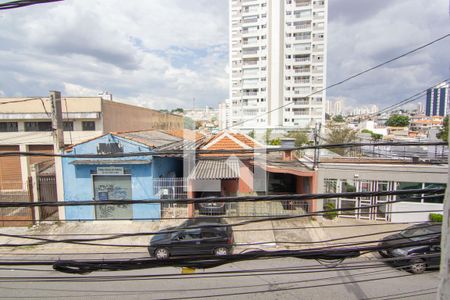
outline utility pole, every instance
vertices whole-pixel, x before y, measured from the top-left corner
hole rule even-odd
[[[50,91],[50,97],[52,112],[52,123],[54,147],[54,154],[63,154],[65,143],[64,145],[63,123],[62,114],[61,97],[61,93],[58,91]],[[55,156],[55,173],[57,193],[57,201],[64,201],[64,196],[62,164],[62,158],[59,156]],[[58,208],[59,217],[60,221],[65,219],[65,209],[63,205]]]
[[[437,299],[443,300],[450,299],[450,178],[448,174],[447,179],[447,186],[444,201],[444,211],[442,227],[441,250],[440,278],[441,279],[440,284],[438,290]],[[448,142],[450,145],[450,132],[448,138]],[[450,165],[450,155],[449,157],[449,167]],[[446,116],[450,118],[450,114]],[[450,167],[448,173],[450,175]]]

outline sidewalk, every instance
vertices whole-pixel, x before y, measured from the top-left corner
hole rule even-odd
[[[89,258],[110,258],[114,256],[141,257],[148,257],[147,246],[151,237],[150,233],[181,224],[182,220],[164,220],[160,222],[109,221],[77,222],[45,224],[28,228],[0,228],[0,245],[20,244],[25,246],[14,247],[4,246],[0,248],[0,256],[5,258],[20,255],[31,255],[44,256],[49,259],[55,257],[66,258],[81,258],[89,254]],[[259,222],[233,227],[234,235],[234,240],[237,245],[234,250],[234,254],[250,249],[278,250],[287,249],[293,250],[371,241],[373,245],[384,236],[392,234],[379,232],[402,230],[409,225],[340,218],[335,220],[312,220],[308,217],[295,219]],[[144,235],[132,236],[98,241],[71,243],[51,243],[43,245],[26,245],[42,242],[37,240],[15,237],[2,236],[2,234],[13,235],[27,235],[37,239],[42,238],[55,240],[72,239],[88,239],[103,238],[125,233],[144,233]],[[228,223],[238,223],[243,220],[229,218]],[[365,234],[375,234],[367,237],[359,236]],[[342,240],[328,241],[341,238]],[[93,243],[98,245],[88,245]]]

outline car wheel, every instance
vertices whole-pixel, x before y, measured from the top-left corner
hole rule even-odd
[[[409,270],[410,272],[415,274],[419,274],[423,273],[426,269],[427,266],[426,265],[425,261],[421,259],[418,259],[410,261],[410,265]]]
[[[227,248],[223,247],[219,247],[214,250],[214,255],[217,256],[224,256],[230,254],[227,252],[229,252]]]
[[[155,258],[159,260],[163,260],[168,259],[170,254],[168,250],[164,248],[157,248],[154,252],[154,254]]]

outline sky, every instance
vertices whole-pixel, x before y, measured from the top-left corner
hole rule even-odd
[[[228,97],[228,0],[65,0],[67,1],[33,6],[0,12],[0,96],[44,96],[51,90],[59,90],[66,96],[94,96],[103,91],[108,91],[119,101],[160,109],[186,108],[210,106],[215,107]],[[448,0],[329,0],[327,84],[331,84],[357,72],[398,55],[450,32]],[[328,91],[328,99],[344,99],[344,106],[361,106],[376,103],[380,108],[399,101],[449,77],[450,38],[418,53]]]

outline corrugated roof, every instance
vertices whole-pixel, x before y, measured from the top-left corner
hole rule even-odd
[[[196,165],[188,179],[234,179],[240,177],[240,164],[238,158],[230,158],[226,160],[199,160]]]
[[[161,131],[155,130],[146,130],[144,131],[125,132],[119,133],[115,133],[114,135],[124,138],[132,140],[151,147],[158,147],[180,141],[181,139],[172,135],[166,133]]]

